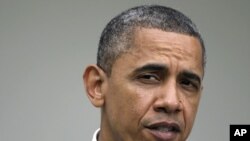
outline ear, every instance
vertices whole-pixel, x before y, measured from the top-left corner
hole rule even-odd
[[[104,71],[97,66],[95,65],[91,65],[86,68],[86,69],[83,76],[84,83],[87,94],[88,97],[92,104],[96,107],[102,107],[104,104],[104,95],[106,87],[107,75],[103,72]]]

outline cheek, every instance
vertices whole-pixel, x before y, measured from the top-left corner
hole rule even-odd
[[[111,86],[110,92],[109,90],[108,95],[106,102],[106,109],[109,109],[108,114],[112,115],[115,119],[112,120],[118,120],[124,126],[132,126],[136,125],[137,126],[140,121],[140,120],[144,115],[148,109],[150,104],[149,98],[150,92],[146,92],[141,89],[136,88],[132,86],[126,84],[116,83]],[[132,122],[134,123],[132,125],[131,121]]]
[[[189,131],[190,131],[193,125],[196,115],[199,103],[200,96],[196,96],[198,97],[189,98],[185,98],[187,99],[183,102],[184,112],[184,118],[186,126],[186,127],[188,130]]]
[[[105,97],[105,105],[104,110],[105,108],[105,114],[111,127],[112,128],[120,133],[127,133],[129,129],[130,130],[134,128],[135,127],[131,127],[136,123],[134,123],[136,115],[135,109],[133,109],[134,105],[134,100],[133,98],[128,95],[130,95],[128,91],[123,91],[125,90],[121,87],[117,87],[116,85],[112,85],[111,88],[112,88],[111,90],[110,88]]]
[[[123,107],[120,108],[124,110],[123,112],[128,114],[124,116],[130,116],[131,120],[135,120],[135,121],[139,122],[138,120],[142,118],[149,108],[150,106],[150,97],[151,93],[149,92],[144,92],[146,91],[139,88],[131,87],[129,87],[129,86],[122,89],[121,89],[120,93],[122,94],[124,100],[122,100]]]

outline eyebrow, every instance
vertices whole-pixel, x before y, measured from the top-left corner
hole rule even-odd
[[[159,64],[154,63],[150,64],[147,64],[134,70],[132,74],[135,74],[146,71],[157,71],[168,72],[168,66],[167,66],[164,64]]]
[[[158,71],[166,73],[164,74],[168,73],[169,68],[168,67],[166,64],[161,64],[153,63],[149,63],[151,64],[147,64],[140,67],[134,70],[132,74],[136,74],[141,72],[150,71]],[[191,71],[187,70],[183,70],[180,74],[180,75],[193,80],[198,82],[200,85],[201,81],[201,77],[195,73]]]
[[[196,74],[190,71],[185,70],[181,72],[181,75],[185,77],[196,81],[200,84],[201,82],[201,78]]]

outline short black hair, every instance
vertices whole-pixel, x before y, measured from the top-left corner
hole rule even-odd
[[[97,65],[105,71],[109,76],[112,70],[112,66],[116,59],[124,52],[128,50],[131,46],[134,32],[135,32],[135,28],[139,27],[148,28],[154,28],[169,32],[174,32],[196,37],[199,41],[202,47],[203,67],[204,69],[206,62],[206,56],[204,43],[202,38],[195,24],[186,16],[182,13],[172,8],[158,5],[141,5],[143,6],[138,6],[127,10],[123,12],[115,17],[107,24],[102,33],[100,39],[98,48],[97,59]]]

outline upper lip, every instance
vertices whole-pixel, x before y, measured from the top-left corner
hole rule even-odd
[[[181,128],[179,124],[176,122],[168,122],[165,121],[161,122],[157,122],[148,124],[150,125],[144,126],[147,128],[151,130],[157,130],[163,132],[181,132]]]

